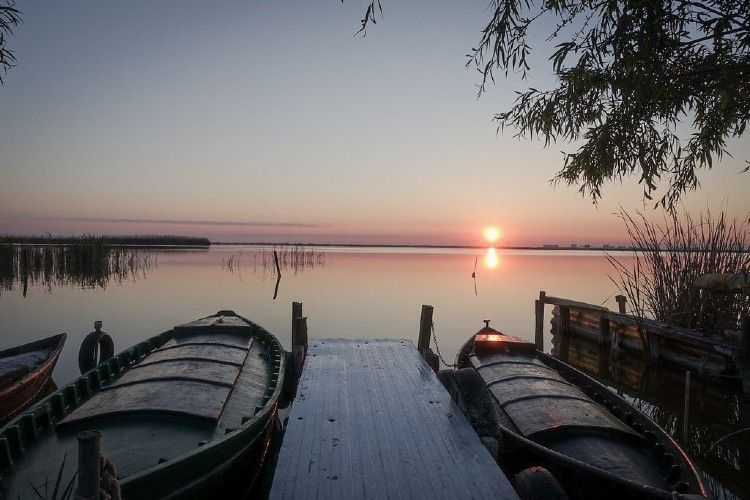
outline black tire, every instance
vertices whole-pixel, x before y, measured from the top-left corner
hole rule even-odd
[[[95,331],[87,335],[80,346],[78,359],[80,372],[83,374],[91,370],[101,363],[113,357],[114,353],[114,345],[113,341],[109,335],[103,332]]]
[[[454,370],[449,369],[445,369],[437,372],[437,378],[446,389],[446,390],[450,391],[450,386],[453,375],[455,373]]]
[[[494,398],[486,386],[480,374],[471,367],[453,371],[447,379],[447,388],[449,393],[480,437],[492,437],[500,439],[500,433],[494,403]]]
[[[521,500],[566,500],[569,498],[556,479],[546,468],[535,466],[523,470],[515,475],[513,479],[513,485]]]

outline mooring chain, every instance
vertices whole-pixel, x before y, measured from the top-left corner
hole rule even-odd
[[[431,328],[433,340],[435,347],[436,352],[441,362],[446,366],[450,368],[455,368],[456,364],[452,363],[448,363],[443,357],[439,348],[436,335],[434,326],[434,322],[431,322]]]

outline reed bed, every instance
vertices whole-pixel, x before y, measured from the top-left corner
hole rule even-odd
[[[244,263],[249,262],[254,274],[259,274],[264,277],[277,274],[276,264],[278,260],[279,271],[291,270],[295,274],[305,270],[326,266],[326,253],[303,245],[280,245],[268,250],[255,251],[246,253],[242,251],[237,252],[222,260],[221,267],[241,277]]]
[[[750,299],[740,294],[720,294],[701,291],[694,286],[695,279],[704,274],[748,272],[750,268],[750,248],[748,220],[729,219],[723,210],[717,217],[708,212],[695,219],[686,213],[681,216],[675,214],[667,215],[661,223],[650,222],[641,212],[633,216],[622,210],[620,215],[626,226],[634,251],[632,265],[624,263],[615,256],[606,256],[619,275],[610,278],[623,294],[627,295],[633,314],[715,335],[723,335],[728,330],[739,331],[741,319],[750,309]]]
[[[17,283],[22,287],[23,296],[26,296],[29,285],[43,285],[50,289],[54,286],[69,286],[81,288],[105,288],[110,281],[121,282],[134,279],[153,268],[157,262],[155,256],[147,251],[134,248],[111,246],[105,238],[88,237],[67,238],[65,243],[56,242],[51,244],[21,243],[8,238],[0,239],[0,290],[11,291]]]
[[[8,235],[0,236],[0,244],[7,243],[21,244],[64,245],[76,245],[89,242],[94,243],[105,244],[111,247],[118,246],[210,246],[209,238],[201,237],[166,235],[115,235],[93,236],[88,235],[78,236],[56,236],[48,234],[43,236],[14,236]]]

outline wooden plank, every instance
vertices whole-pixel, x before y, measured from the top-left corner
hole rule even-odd
[[[477,369],[495,398],[521,433],[528,437],[559,428],[588,428],[594,430],[637,435],[600,405],[591,400],[576,386],[566,381],[558,372],[532,357],[502,354],[484,356],[483,361],[488,362]]]
[[[634,326],[655,334],[677,341],[698,347],[707,348],[722,354],[734,352],[737,348],[725,342],[701,336],[692,330],[647,319],[610,312],[601,315],[613,322]]]
[[[190,359],[200,359],[211,360],[233,364],[239,366],[243,363],[247,354],[247,350],[233,349],[228,349],[225,347],[213,345],[185,345],[166,349],[162,349],[155,351],[146,358],[142,364],[154,363],[167,360]]]
[[[116,414],[129,414],[162,412],[166,414],[176,414],[210,420],[217,421],[231,388],[192,381],[154,381],[147,383],[118,387],[98,393],[91,399],[75,410],[59,424],[68,425],[84,420]]]
[[[239,373],[239,367],[221,363],[217,363],[210,360],[169,360],[159,363],[154,363],[136,366],[121,377],[110,387],[177,377],[181,376],[226,385],[233,385]]]
[[[508,481],[413,344],[407,341],[325,340],[312,340],[280,453],[270,494],[271,499],[301,498],[361,499],[366,498],[517,498]]]
[[[605,312],[610,311],[605,307],[601,306],[557,297],[551,296],[545,296],[543,300],[545,304],[548,304],[575,309],[579,309],[595,311],[600,311]]]

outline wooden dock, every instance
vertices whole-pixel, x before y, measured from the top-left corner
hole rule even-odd
[[[407,340],[359,340],[322,339],[310,341],[296,395],[291,410],[270,493],[270,499],[313,498],[329,499],[403,498],[518,498],[507,479],[461,412],[413,344]]]

